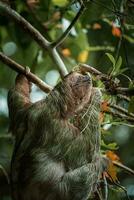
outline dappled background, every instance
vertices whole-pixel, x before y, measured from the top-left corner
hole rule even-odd
[[[110,59],[112,54],[116,62],[120,55],[120,65],[117,70],[114,70],[114,75],[118,77],[125,88],[133,85],[134,71],[134,0],[94,0],[88,3],[87,8],[84,13],[72,29],[69,35],[66,39],[60,46],[58,50],[63,60],[69,71],[79,63],[87,63],[104,73],[110,73],[113,69],[113,64]],[[24,66],[29,66],[32,72],[39,76],[44,81],[54,87],[60,78],[60,76],[56,66],[47,53],[42,50],[35,41],[7,16],[0,15],[0,50],[5,54]],[[17,1],[13,0],[9,1],[5,1],[14,9],[18,12],[33,25],[50,41],[55,41],[66,29],[69,25],[71,21],[78,11],[80,7],[80,3],[77,1],[61,0],[31,0]],[[4,175],[0,184],[0,200],[9,200],[10,198],[9,191],[7,186],[8,178],[6,173],[9,169],[9,165],[13,146],[13,139],[8,131],[8,118],[7,95],[9,88],[11,88],[14,83],[16,73],[5,65],[0,62],[0,176]],[[130,124],[118,118],[105,115],[105,117],[102,121],[102,151],[114,151],[119,157],[121,162],[133,169],[134,169],[134,127]],[[134,200],[134,177],[120,170],[117,176],[122,185],[126,187],[129,196]],[[119,186],[110,189],[109,198],[111,200],[126,199],[126,195]],[[34,85],[33,86],[31,97],[32,101],[34,102],[46,97],[46,94]],[[127,109],[129,107],[129,112],[134,112],[134,100],[131,101],[131,105],[126,101],[115,100]],[[110,99],[111,101],[115,102],[114,97],[103,96],[105,101]],[[101,83],[97,82],[97,86],[102,86]]]

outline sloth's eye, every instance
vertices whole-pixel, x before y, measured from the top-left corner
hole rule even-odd
[[[91,80],[90,76],[86,75],[83,77],[83,80],[84,82],[89,81]]]

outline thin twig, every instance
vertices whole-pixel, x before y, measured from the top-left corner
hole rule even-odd
[[[0,134],[0,139],[12,139],[13,137],[13,135],[11,134]]]
[[[27,73],[26,72],[26,68],[17,63],[2,53],[0,51],[0,60],[5,64],[15,71],[19,73],[23,73],[24,74],[28,77],[30,81],[34,83],[42,90],[47,93],[51,91],[52,89],[53,88],[42,81],[42,80],[32,73],[31,72]]]
[[[133,0],[127,0],[130,2],[133,4],[134,4]]]
[[[125,16],[124,13],[125,15],[124,10],[124,1],[122,0],[120,4],[120,13],[124,14],[120,16],[118,16],[118,21],[119,19],[120,23],[121,34],[117,45],[115,57],[116,62],[117,62],[119,55],[119,54],[121,47],[123,39],[124,29],[124,20]]]
[[[99,79],[103,82],[104,82],[104,83],[106,90],[107,91],[112,95],[122,94],[123,95],[133,96],[134,94],[134,88],[125,88],[119,87],[117,82],[109,76],[105,74],[86,64],[80,63],[78,66],[79,70],[82,72],[89,72],[96,76],[98,76]]]
[[[97,190],[96,193],[99,200],[103,200],[99,190]]]
[[[106,157],[109,164],[109,160],[111,163],[111,160],[113,164],[118,167],[124,170],[132,175],[134,175],[134,170],[128,167],[121,163],[114,160],[112,160],[107,157],[105,156],[107,155],[102,155],[102,158],[106,159]]]
[[[116,88],[117,93],[119,94],[119,93],[124,95],[133,96],[134,96],[134,88],[125,88],[120,87]]]
[[[108,105],[112,108],[117,110],[122,113],[126,115],[134,118],[134,114],[133,113],[129,113],[126,109],[123,108],[118,105],[116,105],[111,103]]]
[[[130,16],[128,14],[122,13],[118,10],[114,11],[115,10],[111,9],[104,4],[98,1],[92,0],[91,2],[99,6],[104,8],[114,14],[118,17],[125,15],[123,16]]]
[[[112,161],[114,165],[124,170],[130,174],[134,176],[134,170],[132,170],[132,169],[128,167],[123,164],[116,161]]]
[[[8,174],[2,165],[0,163],[0,170],[2,171],[6,178],[8,185],[10,181],[9,178]]]
[[[55,64],[59,67],[59,71],[61,75],[62,78],[68,74],[68,72],[65,66],[66,65],[62,65],[64,64],[60,57],[60,56],[55,48],[53,49],[51,50],[53,51],[50,51],[52,59],[54,60]]]
[[[110,46],[89,46],[88,48],[89,52],[93,51],[97,52],[98,51],[109,51],[114,52],[115,48],[116,47]]]
[[[70,32],[72,28],[75,24],[76,22],[83,13],[85,9],[85,6],[83,5],[82,4],[78,12],[74,18],[71,22],[70,24],[64,33],[58,38],[56,42],[54,42],[51,44],[53,47],[57,47],[62,43],[64,43],[62,42],[66,39]]]
[[[117,94],[117,98],[118,96],[119,98],[128,102],[130,102],[130,98],[126,96],[121,94]]]
[[[89,72],[94,75],[96,76],[101,75],[103,75],[101,74],[103,73],[98,70],[86,64],[80,63],[79,62],[78,68],[80,68],[80,71],[83,72]]]
[[[104,200],[108,200],[108,186],[106,178],[104,173],[103,172],[103,176],[104,188]]]
[[[114,117],[116,117],[122,119],[124,121],[125,120],[129,122],[134,123],[134,118],[127,116],[124,114],[110,110],[104,112],[111,115]]]
[[[112,181],[114,184],[115,185],[123,190],[128,200],[130,200],[129,195],[128,197],[127,191],[123,186],[113,180],[112,176],[107,172],[109,177],[110,177]]]
[[[115,59],[117,64],[118,56],[119,58],[119,54],[121,47],[123,38],[123,34],[121,30],[121,34],[116,48],[116,52]]]
[[[45,39],[39,31],[35,28],[26,20],[14,10],[12,9],[6,4],[0,1],[0,14],[3,15],[10,17],[10,19],[14,21],[29,34],[30,34],[33,39],[45,50],[47,50],[50,56],[53,60],[56,65],[58,66],[61,76],[63,77],[68,74],[68,72],[63,62],[55,48],[53,49],[50,44],[52,44],[47,40]],[[1,12],[2,11],[4,12]]]

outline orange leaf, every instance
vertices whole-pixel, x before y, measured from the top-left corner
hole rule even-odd
[[[116,170],[116,167],[113,165],[113,163],[111,162],[109,164],[108,168],[107,168],[108,177],[111,181],[113,180],[115,182],[119,179],[117,178],[117,170]],[[112,179],[112,180],[111,179]]]
[[[119,161],[120,160],[119,156],[112,151],[108,151],[107,150],[106,155],[111,161]]]
[[[111,181],[114,180],[112,181],[117,181],[118,180],[117,177],[117,172],[116,168],[112,162],[113,161],[118,161],[118,163],[120,159],[118,155],[117,155],[112,151],[107,151],[106,154],[107,158],[109,158],[109,162],[107,170],[107,176]]]
[[[118,37],[122,36],[121,35],[121,31],[120,28],[113,26],[112,28],[112,32],[113,36]]]
[[[99,115],[99,121],[101,124],[104,120],[104,112],[100,112]]]
[[[100,24],[98,23],[94,23],[92,28],[95,30],[100,29],[102,28]]]
[[[108,100],[107,102],[106,100],[102,102],[101,105],[101,110],[102,112],[109,111],[109,107]]]
[[[71,56],[71,53],[69,49],[67,48],[66,48],[62,50],[62,54],[64,57],[68,57]]]

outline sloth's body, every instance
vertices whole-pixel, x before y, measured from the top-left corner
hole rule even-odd
[[[11,173],[11,179],[12,191],[14,200],[87,200],[88,198],[95,189],[101,172],[100,147],[100,142],[98,116],[100,105],[100,101],[101,95],[98,89],[93,88],[91,78],[88,76],[73,72],[66,77],[62,83],[59,83],[46,99],[33,104],[30,101],[29,95],[30,91],[30,84],[24,75],[19,75],[16,82],[16,86],[9,92],[8,102],[9,106],[10,126],[12,132],[16,137],[15,149],[12,160]]]

